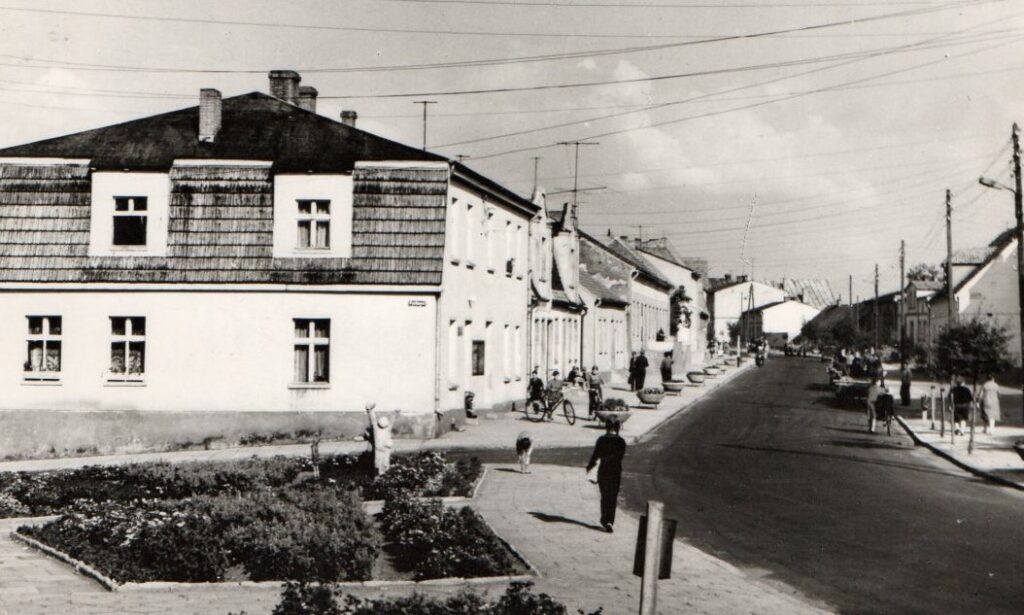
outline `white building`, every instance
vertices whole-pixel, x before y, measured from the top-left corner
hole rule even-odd
[[[772,347],[777,348],[793,340],[799,335],[804,324],[813,319],[821,310],[816,307],[794,300],[783,300],[778,302],[765,305],[743,312],[740,323],[743,333],[743,339],[749,341],[765,338]]]
[[[746,280],[746,275],[736,279],[727,276],[711,288],[709,302],[715,339],[726,343],[730,342],[729,326],[739,322],[743,312],[749,309],[783,301],[787,296],[785,290],[759,282]]]
[[[466,391],[473,391],[477,407],[505,407],[524,397],[528,234],[537,207],[461,164],[357,130],[350,112],[339,122],[315,114],[316,90],[299,86],[299,75],[290,71],[271,72],[271,96],[255,93],[224,99],[214,90],[203,90],[199,106],[0,151],[0,323],[0,383],[0,455],[164,448],[191,442],[236,441],[242,436],[319,431],[329,436],[362,433],[368,402],[386,411],[400,409],[397,432],[429,437],[462,418]]]

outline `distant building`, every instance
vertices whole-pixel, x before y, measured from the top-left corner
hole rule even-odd
[[[745,276],[733,277],[729,275],[713,280],[708,293],[714,338],[719,342],[731,342],[729,330],[730,326],[739,323],[742,313],[746,310],[784,301],[787,297],[786,292],[777,286],[750,280]]]
[[[880,346],[888,346],[897,347],[899,343],[899,304],[900,294],[898,291],[878,296],[876,311],[876,301],[873,297],[859,303],[854,306],[860,328],[873,342],[875,333],[875,319],[877,313],[878,321],[878,342]]]
[[[795,300],[784,300],[773,303],[765,304],[742,313],[740,324],[744,340],[748,341],[763,338],[774,348],[779,348],[796,339],[805,324],[819,314],[820,309]]]
[[[927,346],[931,344],[931,324],[932,300],[945,286],[943,282],[932,280],[912,280],[907,283],[903,291],[905,333],[907,341],[912,346]]]

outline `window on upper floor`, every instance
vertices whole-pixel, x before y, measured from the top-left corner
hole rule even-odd
[[[326,250],[330,248],[330,200],[297,200],[297,230],[298,228],[297,245],[298,249]]]
[[[112,244],[119,247],[136,246],[147,246],[148,198],[144,196],[114,196],[114,202]]]
[[[352,252],[353,212],[353,184],[351,175],[321,175],[311,174],[296,175],[279,174],[274,177],[273,257],[278,258],[349,258]],[[362,224],[375,224],[364,220]]]
[[[167,251],[169,205],[171,185],[168,174],[132,172],[93,172],[92,177],[90,219],[89,256],[165,256]]]
[[[27,357],[24,366],[24,380],[29,381],[55,381],[60,380],[62,344],[62,318],[58,316],[28,316]]]

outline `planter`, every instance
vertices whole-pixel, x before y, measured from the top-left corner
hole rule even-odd
[[[686,384],[684,381],[663,381],[663,387],[667,393],[680,393],[684,388]]]
[[[596,416],[603,422],[607,422],[611,418],[616,418],[621,426],[623,424],[632,416],[628,410],[611,411],[607,410],[600,410],[596,412]]]
[[[662,402],[665,396],[665,392],[652,393],[648,393],[641,391],[637,393],[640,402],[646,405],[652,405],[656,406]]]
[[[687,377],[690,382],[694,384],[704,384],[706,376],[702,371],[693,371],[687,373]]]
[[[704,374],[709,377],[714,377],[720,374],[720,370],[713,367],[706,367],[702,370]]]

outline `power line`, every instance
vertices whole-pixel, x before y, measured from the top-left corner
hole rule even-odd
[[[725,3],[713,4],[705,2],[681,3],[617,3],[567,2],[503,0],[490,1],[486,0],[384,0],[390,2],[425,4],[449,4],[491,6],[537,7],[554,8],[616,8],[639,9],[763,9],[798,8],[864,7],[902,5],[933,6],[937,3],[924,1],[862,2],[839,2],[817,3],[804,2],[762,3]]]

